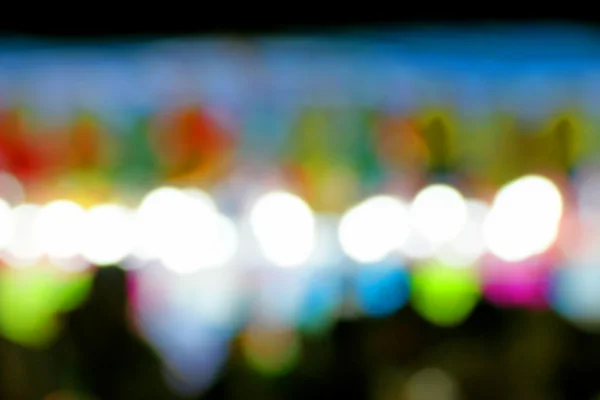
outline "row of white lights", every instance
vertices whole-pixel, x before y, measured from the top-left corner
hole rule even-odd
[[[14,207],[0,199],[0,249],[5,260],[13,266],[32,265],[44,257],[63,263],[76,259],[98,265],[117,264],[131,257],[144,260],[159,260],[165,267],[180,273],[189,273],[201,269],[226,265],[235,257],[241,244],[240,225],[221,213],[209,195],[200,190],[163,187],[150,192],[135,210],[116,204],[102,204],[86,209],[71,201],[59,200],[45,205],[21,204]],[[491,205],[475,199],[465,199],[456,189],[444,184],[433,184],[421,190],[410,203],[392,195],[378,195],[367,199],[348,210],[337,223],[337,239],[342,251],[350,258],[360,263],[374,263],[394,255],[415,258],[439,257],[457,265],[469,265],[488,251],[506,261],[519,261],[546,250],[556,239],[563,210],[563,201],[559,189],[548,179],[538,176],[526,176],[508,184],[499,191]],[[280,267],[297,267],[306,264],[313,255],[320,238],[317,230],[318,218],[301,198],[285,191],[274,191],[264,195],[255,202],[246,219],[262,256],[269,262]]]

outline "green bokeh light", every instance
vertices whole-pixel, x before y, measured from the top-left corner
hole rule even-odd
[[[49,344],[60,331],[59,313],[69,311],[77,307],[86,297],[91,287],[92,277],[89,273],[66,273],[54,270],[49,266],[20,269],[2,268],[0,272],[0,333],[8,339],[23,345],[33,347],[39,347]]]
[[[480,294],[479,282],[475,273],[472,269],[450,267],[438,262],[434,262],[417,267],[412,274],[412,292],[411,301],[414,308],[420,313],[422,317],[430,322],[440,326],[454,326],[463,322],[468,316],[479,300]]]

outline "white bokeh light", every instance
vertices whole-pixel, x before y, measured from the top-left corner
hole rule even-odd
[[[483,224],[490,210],[489,206],[485,202],[474,199],[466,199],[467,211],[467,220],[460,232],[448,243],[438,250],[437,258],[441,261],[448,265],[465,267],[469,266],[473,263],[485,253],[487,249],[483,236]]]
[[[125,207],[114,204],[103,204],[90,208],[87,212],[85,224],[85,231],[82,249],[82,255],[90,262],[97,265],[108,265],[117,264],[135,250],[137,232],[134,222],[133,212]]]
[[[136,217],[139,239],[139,249],[136,249],[138,253],[142,254],[144,258],[158,258],[162,248],[166,245],[166,242],[173,240],[173,235],[177,234],[177,220],[189,207],[188,197],[181,191],[175,188],[169,187],[161,187],[150,192],[145,196],[137,210]]]
[[[553,244],[557,237],[563,212],[563,201],[559,189],[547,178],[532,175],[518,179],[506,185],[497,193],[491,210],[484,223],[483,236],[486,244],[491,253],[506,261],[516,262],[544,252]]]
[[[15,232],[14,220],[11,207],[8,202],[0,198],[0,249],[4,249],[10,243]]]
[[[209,214],[202,214],[196,210],[190,209],[187,220],[180,223],[180,230],[175,239],[169,242],[160,255],[160,259],[168,269],[181,274],[193,273],[200,269],[222,267],[232,259],[236,252],[238,244],[238,233],[235,225],[229,218],[215,213]]]
[[[199,189],[195,188],[189,188],[182,190],[182,192],[200,202],[206,206],[206,207],[215,211],[217,210],[217,206],[213,198],[207,193]]]
[[[401,200],[390,196],[382,195],[370,198],[348,210],[342,218],[339,227],[339,240],[342,248],[348,256],[358,262],[369,263],[380,261],[393,251],[403,247],[410,233],[410,225],[408,209],[405,203]]]
[[[337,265],[344,258],[339,239],[338,229],[339,230],[340,217],[335,214],[318,214],[316,217],[316,238],[314,251],[309,261],[310,265],[317,268]]]
[[[440,245],[432,242],[428,240],[421,235],[412,228],[409,236],[404,245],[402,249],[402,254],[408,258],[414,260],[424,260],[432,258],[440,249]]]
[[[25,203],[13,208],[12,213],[12,217],[14,225],[14,233],[10,241],[6,247],[6,261],[13,266],[18,267],[29,265],[35,263],[43,254],[43,250],[40,246],[39,241],[35,239],[34,232],[34,224],[41,207],[37,205]]]
[[[312,254],[315,244],[315,233],[316,225],[315,218],[311,209],[302,199],[288,192],[276,191],[267,194],[258,199],[250,213],[250,223],[253,232],[264,255],[270,262],[282,267],[295,267],[304,264]]]
[[[142,250],[143,254],[160,260],[166,268],[178,273],[192,273],[202,268],[220,267],[232,258],[237,247],[237,232],[233,223],[223,216],[219,215],[213,202],[207,194],[197,189],[181,190],[164,186],[148,194],[138,209],[137,217],[138,231],[141,236]]]
[[[43,253],[51,257],[62,258],[69,258],[80,254],[82,247],[85,228],[85,210],[80,206],[73,202],[65,200],[58,200],[47,204],[41,208],[35,219],[33,228],[34,238]]]
[[[424,238],[429,241],[437,244],[447,242],[453,239],[462,230],[467,218],[467,208],[463,196],[455,189],[447,185],[441,184],[433,184],[425,188],[418,193],[411,204],[410,211],[411,220],[413,229]]]

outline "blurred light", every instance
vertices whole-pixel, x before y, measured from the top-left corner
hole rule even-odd
[[[213,213],[202,215],[201,209],[191,210],[186,220],[182,220],[179,225],[180,230],[177,234],[177,239],[172,241],[159,257],[168,269],[181,274],[192,273],[204,268],[221,267],[232,259],[237,249],[238,237],[236,227],[231,220],[224,216]]]
[[[63,200],[58,200],[43,206],[37,214],[34,223],[34,231],[35,239],[38,243],[43,253],[51,257],[62,258],[68,258],[73,257],[79,254],[82,248],[85,229],[85,210],[80,206],[74,202]]]
[[[90,266],[89,262],[81,256],[75,256],[66,258],[58,257],[49,257],[49,263],[54,266],[62,270],[72,272],[80,272],[88,269]]]
[[[435,368],[428,368],[418,372],[410,378],[407,384],[407,400],[454,400],[458,398],[457,382],[442,370]]]
[[[137,318],[161,319],[161,313],[180,313],[192,320],[196,320],[205,327],[218,330],[222,334],[233,335],[246,320],[244,296],[244,288],[240,285],[239,272],[234,269],[216,270],[201,270],[197,274],[184,276],[171,273],[158,265],[148,265],[147,268],[134,271],[130,275],[128,297]]]
[[[23,204],[16,207],[12,210],[13,219],[15,228],[14,233],[10,242],[6,247],[7,253],[7,261],[13,266],[26,266],[35,263],[43,254],[43,249],[40,245],[39,241],[34,238],[34,226],[37,216],[40,211],[41,207],[33,204]]]
[[[266,258],[273,263],[282,267],[292,267],[299,266],[306,262],[311,256],[315,246],[315,234],[316,224],[314,215],[308,205],[300,198],[289,193],[276,191],[265,195],[256,202],[250,214],[250,222],[253,231]]]
[[[160,354],[165,366],[166,381],[175,390],[186,395],[198,395],[208,388],[218,377],[228,358],[230,337],[217,330],[204,326],[201,321],[193,317],[186,317],[184,310],[171,309],[166,314],[151,316],[145,321],[143,334],[154,346]]]
[[[0,198],[4,199],[10,204],[14,206],[22,203],[25,199],[25,194],[24,189],[22,185],[18,180],[18,179],[11,174],[6,172],[0,172]]]
[[[237,274],[235,270],[206,270],[201,273],[191,277],[176,276],[168,282],[162,279],[169,300],[174,306],[184,309],[203,321],[208,326],[215,327],[224,332],[235,332],[244,321],[241,314],[240,301],[242,293]]]
[[[239,242],[239,235],[236,224],[229,218],[223,215],[219,215],[216,224],[214,234],[214,239],[209,246],[206,246],[204,257],[203,265],[212,266],[220,266],[225,264],[232,260],[238,248]]]
[[[356,294],[359,306],[365,314],[374,317],[384,317],[392,314],[399,310],[408,300],[410,287],[410,278],[407,271],[397,266],[377,266],[358,269],[355,276]]]
[[[420,234],[414,230],[412,230],[404,246],[402,253],[410,259],[415,260],[424,260],[428,259],[432,257],[439,251],[440,245],[432,242],[426,239]]]
[[[153,258],[158,257],[166,241],[172,240],[177,228],[173,217],[178,217],[177,213],[183,213],[186,211],[181,209],[181,204],[187,204],[186,197],[182,192],[177,189],[169,187],[161,187],[150,192],[145,196],[137,210],[137,216],[139,227],[140,240],[142,245],[141,251],[146,255]]]
[[[507,261],[519,261],[543,252],[551,246],[557,237],[563,210],[563,201],[559,189],[548,179],[538,176],[526,176],[504,186],[496,195],[492,208],[485,221],[483,235],[488,248],[494,255]]]
[[[193,273],[203,268],[218,267],[223,265],[232,258],[237,248],[237,232],[235,227],[229,219],[218,214],[208,196],[199,190],[191,190],[182,191],[174,188],[162,187],[148,194],[138,209],[139,228],[141,233],[144,253],[156,257],[169,269],[178,273]]]
[[[600,268],[596,265],[584,265],[568,266],[556,270],[553,279],[551,298],[553,308],[561,315],[582,329],[594,332],[600,332]]]
[[[411,302],[413,306],[426,320],[441,326],[454,326],[464,321],[475,306],[480,296],[479,282],[475,273],[471,270],[453,268],[443,264],[434,262],[414,268],[412,279],[412,287]]]
[[[281,270],[279,271],[267,270],[259,272],[257,285],[254,289],[253,307],[251,317],[254,322],[264,327],[271,327],[275,329],[288,328],[293,327],[299,323],[304,299],[309,288],[310,278],[312,274],[311,270],[300,269],[298,270]]]
[[[502,260],[494,259],[488,260],[480,272],[482,277],[483,285],[483,291],[485,298],[496,305],[503,306],[537,308],[543,308],[547,307],[551,281],[550,281],[554,260],[546,255],[538,255],[519,262],[506,262]]]
[[[463,228],[467,218],[467,208],[463,196],[455,189],[447,185],[441,184],[433,184],[420,191],[416,196],[410,208],[410,215],[413,228],[426,239],[434,243],[444,243],[454,238]]]
[[[339,218],[334,215],[325,215],[321,214],[316,217],[316,234],[315,247],[308,263],[311,266],[319,268],[322,267],[331,267],[337,265],[345,259],[339,243],[338,236]]]
[[[43,267],[23,270],[0,269],[0,332],[7,338],[23,345],[35,347],[48,345],[57,335],[60,328],[58,314],[70,311],[78,307],[87,296],[91,288],[93,278],[88,274],[66,274]]]
[[[578,210],[583,216],[596,215],[600,209],[600,168],[597,166],[584,166],[579,168],[578,172],[574,180]]]
[[[3,249],[10,244],[11,241],[15,232],[14,220],[11,207],[7,202],[0,198],[0,250]]]
[[[344,252],[351,258],[358,262],[369,263],[380,261],[394,250],[402,248],[410,233],[409,221],[407,207],[401,200],[388,196],[381,195],[370,198],[352,208],[342,217],[339,228],[339,239]]]
[[[111,265],[119,263],[135,250],[137,233],[132,212],[125,207],[113,204],[104,204],[90,208],[87,212],[85,226],[85,232],[82,247],[82,255],[90,262],[97,265]]]
[[[316,271],[312,274],[308,283],[306,291],[302,299],[298,319],[298,324],[303,332],[311,334],[320,334],[325,332],[336,322],[337,314],[342,303],[343,299],[343,275],[340,270],[334,269]]]
[[[268,376],[280,376],[289,373],[295,366],[299,360],[301,353],[301,344],[300,339],[296,333],[292,330],[269,330],[251,327],[243,333],[241,338],[242,350],[248,363],[252,367],[258,372]]]
[[[217,206],[215,202],[212,197],[205,192],[199,189],[195,188],[187,188],[183,189],[183,193],[191,197],[202,204],[208,209],[210,209],[216,212],[217,210]]]
[[[457,236],[453,238],[450,242],[440,248],[437,253],[437,259],[446,264],[454,266],[470,266],[485,253],[487,249],[483,237],[483,225],[486,217],[489,212],[489,208],[487,204],[478,200],[470,199],[466,201],[468,213],[467,221]]]
[[[171,273],[153,263],[146,268],[134,271],[129,276],[128,294],[133,316],[141,334],[153,345],[163,359],[166,369],[165,373],[168,383],[178,392],[197,395],[213,383],[227,359],[229,352],[229,344],[233,332],[228,324],[234,323],[231,312],[232,296],[236,290],[232,276],[221,271],[206,270],[197,275],[182,276]]]

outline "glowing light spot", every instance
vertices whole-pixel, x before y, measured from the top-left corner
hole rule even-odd
[[[88,274],[73,274],[55,273],[49,268],[42,267],[23,270],[4,269],[0,271],[0,332],[9,339],[26,346],[39,347],[47,345],[56,337],[60,329],[58,313],[70,311],[79,306],[89,292],[92,282],[92,277]]]
[[[216,330],[203,325],[197,318],[186,316],[185,309],[181,310],[171,309],[165,316],[152,315],[146,322],[144,334],[157,350],[163,360],[164,366],[164,373],[167,383],[176,391],[187,396],[197,396],[209,387],[217,378],[227,360],[229,352],[229,337]]]
[[[5,200],[0,199],[0,249],[4,249],[11,241],[15,232],[14,220],[11,208],[9,204]]]
[[[10,241],[6,247],[6,259],[13,267],[19,267],[29,265],[34,263],[43,255],[43,251],[38,240],[34,237],[34,224],[41,207],[33,204],[23,204],[13,208],[12,213],[15,230]]]
[[[82,248],[83,238],[85,226],[85,210],[80,206],[74,202],[63,200],[59,200],[50,203],[42,207],[36,217],[34,223],[34,235],[42,252],[50,257],[63,258],[73,257],[79,254]]]
[[[483,236],[483,225],[489,211],[489,207],[486,203],[476,200],[470,199],[466,201],[468,213],[467,221],[457,236],[445,245],[440,247],[437,252],[436,258],[446,264],[459,267],[466,267],[471,265],[483,255],[484,255],[487,249]]]
[[[410,259],[417,260],[423,260],[428,259],[433,257],[440,248],[440,244],[435,244],[430,241],[426,239],[417,232],[412,229],[411,233],[402,250],[402,254]]]
[[[361,268],[357,273],[355,278],[357,300],[362,311],[368,315],[374,317],[384,317],[392,314],[399,310],[408,300],[410,283],[409,276],[406,271],[398,267],[380,266],[371,266],[366,268]]]
[[[192,273],[204,268],[210,268],[223,266],[232,259],[237,248],[238,238],[236,227],[227,217],[212,213],[203,216],[199,209],[191,210],[186,220],[179,223],[180,231],[176,240],[169,242],[160,255],[161,261],[172,271],[183,274]]]
[[[298,323],[302,310],[302,306],[308,289],[309,278],[312,271],[305,269],[284,269],[275,271],[267,270],[260,274],[258,284],[255,290],[251,313],[251,319],[261,326],[277,329],[284,329],[292,327]]]
[[[350,209],[342,218],[339,228],[339,239],[344,252],[353,259],[362,263],[368,263],[380,261],[393,251],[403,247],[410,233],[410,226],[407,207],[401,200],[388,196],[375,196]]]
[[[181,191],[191,197],[196,201],[201,203],[208,209],[210,209],[216,212],[217,210],[217,206],[213,198],[207,193],[199,189],[195,188],[188,188]]]
[[[185,214],[185,210],[180,209],[182,204],[188,204],[185,194],[177,189],[169,187],[162,187],[152,191],[145,196],[137,211],[137,216],[141,245],[141,251],[146,256],[150,258],[157,258],[166,242],[171,240],[176,231],[176,222],[173,220],[181,214]]]
[[[88,261],[78,255],[73,257],[64,258],[52,257],[49,258],[49,263],[52,265],[57,267],[62,270],[72,272],[80,272],[89,269],[90,265]]]
[[[596,265],[583,265],[579,266],[569,266],[557,270],[553,278],[553,288],[551,298],[553,307],[558,313],[578,327],[584,330],[594,332],[600,332],[600,271]]]
[[[136,244],[136,235],[137,233],[133,213],[125,207],[112,204],[97,205],[88,210],[85,223],[86,227],[82,248],[82,254],[88,261],[97,265],[110,265],[119,263],[126,257],[134,251]]]
[[[321,214],[317,216],[316,225],[316,233],[315,247],[312,256],[310,257],[309,264],[315,267],[330,267],[338,264],[344,260],[343,252],[340,247],[338,237],[339,217],[332,215],[325,215]]]
[[[467,208],[463,196],[455,189],[449,186],[442,184],[434,184],[425,188],[417,194],[410,208],[410,214],[413,228],[422,236],[426,239],[434,243],[444,243],[454,238],[463,228],[467,218]]]
[[[482,276],[484,296],[491,302],[500,306],[509,307],[547,308],[550,287],[550,276],[554,261],[549,255],[538,255],[519,262],[507,262],[500,259],[491,259],[486,262],[480,272]]]
[[[186,191],[164,187],[151,192],[144,200],[138,209],[139,231],[142,235],[143,251],[145,256],[150,255],[159,260],[169,269],[181,274],[193,273],[203,268],[220,267],[233,257],[238,244],[237,231],[233,223],[227,218],[219,214],[207,195],[198,190]]]
[[[343,301],[344,291],[342,274],[335,270],[319,270],[312,274],[308,283],[306,291],[302,297],[302,301],[298,318],[298,324],[304,333],[319,335],[328,331],[335,321],[337,316],[337,312]]]
[[[479,284],[475,274],[472,270],[452,268],[440,263],[432,263],[420,266],[413,271],[411,301],[416,310],[428,321],[441,326],[454,326],[464,321],[475,306],[480,296]]]
[[[312,211],[306,203],[297,196],[284,192],[272,192],[258,199],[251,212],[250,217],[250,223],[255,236],[264,255],[270,262],[282,267],[296,267],[305,263],[310,257],[314,249],[316,223]]]
[[[548,179],[538,176],[526,176],[504,186],[496,195],[491,211],[485,221],[483,235],[488,248],[496,256],[506,261],[519,261],[544,252],[552,245],[557,238],[563,211],[563,201],[559,189]]]

